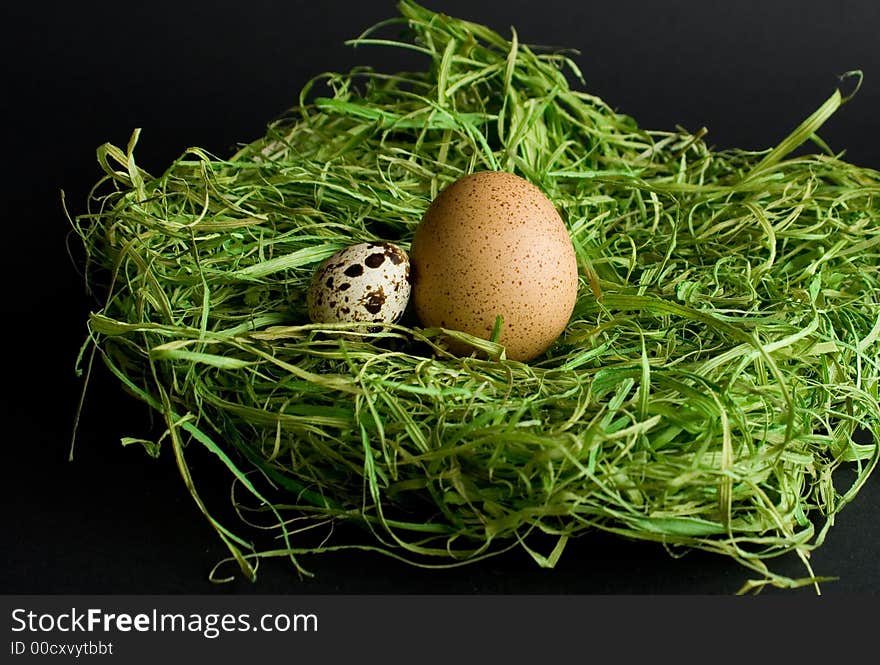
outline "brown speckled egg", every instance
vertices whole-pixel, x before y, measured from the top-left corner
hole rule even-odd
[[[310,319],[316,323],[352,322],[365,321],[394,323],[401,317],[408,303],[410,295],[410,261],[403,249],[390,243],[380,242],[358,243],[340,250],[321,263],[313,275],[307,294],[307,304]]]
[[[576,301],[578,276],[575,252],[566,226],[552,203],[539,188],[521,177],[506,172],[482,171],[463,177],[445,188],[430,205],[416,231],[410,251],[413,276],[412,298],[416,314],[424,326],[459,330],[486,339],[490,339],[497,315],[504,317],[499,342],[505,346],[508,358],[525,361],[533,359],[545,352],[560,335],[568,323]],[[449,347],[455,354],[468,351],[453,344]]]

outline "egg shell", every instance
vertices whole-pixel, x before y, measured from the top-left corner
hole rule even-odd
[[[461,331],[486,339],[490,339],[498,314],[504,318],[499,342],[505,346],[507,358],[528,361],[544,353],[563,332],[571,316],[577,298],[578,278],[576,256],[568,230],[553,204],[539,188],[523,178],[507,172],[483,171],[463,177],[445,188],[432,202],[416,230],[410,250],[413,273],[412,299],[416,315],[425,327],[437,326]],[[450,342],[450,349],[455,353],[468,352],[462,345]]]
[[[310,320],[317,323],[354,322],[364,321],[394,323],[401,317],[407,306],[411,292],[410,277],[410,262],[406,252],[397,245],[384,242],[369,242],[356,244],[338,251],[320,264],[313,275],[307,294],[307,303]]]

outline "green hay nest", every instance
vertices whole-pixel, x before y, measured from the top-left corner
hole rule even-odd
[[[157,441],[140,441],[153,456],[170,444],[186,485],[248,578],[264,557],[288,557],[302,573],[302,555],[348,547],[375,550],[424,567],[461,565],[516,547],[527,548],[539,565],[554,566],[570,537],[593,530],[724,554],[758,573],[743,589],[816,583],[807,558],[877,465],[880,430],[878,346],[880,342],[880,172],[846,163],[814,134],[847,98],[838,91],[775,149],[758,152],[709,149],[700,132],[646,130],[581,89],[580,74],[567,55],[532,49],[475,24],[443,16],[405,0],[398,16],[353,40],[415,50],[426,57],[426,71],[382,73],[367,68],[319,77],[303,90],[297,107],[267,127],[266,135],[226,159],[192,148],[156,177],[135,165],[136,131],[126,151],[106,144],[97,153],[105,174],[73,223],[86,248],[88,282],[107,298],[90,317],[80,367],[97,355],[128,390],[162,415],[167,430]],[[483,169],[511,170],[534,182],[553,200],[570,230],[581,270],[579,297],[567,331],[550,352],[528,364],[507,360],[498,344],[467,338],[479,353],[459,358],[444,351],[442,330],[421,328],[409,312],[399,325],[310,324],[304,296],[315,266],[335,251],[356,242],[385,239],[405,247],[433,196],[461,175]],[[276,538],[270,548],[258,547],[213,518],[197,493],[183,454],[192,445],[209,448],[232,473],[236,510]],[[796,551],[808,572],[798,580],[772,572],[770,559]],[[324,540],[308,527],[343,523],[363,526],[360,539]],[[543,554],[533,545],[537,537],[557,543]]]

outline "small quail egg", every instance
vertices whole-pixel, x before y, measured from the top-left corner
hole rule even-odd
[[[312,278],[307,295],[307,303],[310,320],[315,323],[353,322],[364,321],[394,323],[401,317],[405,310],[410,296],[410,263],[406,252],[396,245],[385,242],[370,242],[352,245],[337,252],[320,264]]]

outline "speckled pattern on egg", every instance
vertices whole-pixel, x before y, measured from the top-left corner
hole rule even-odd
[[[363,321],[392,323],[397,321],[405,311],[411,292],[409,258],[404,250],[394,244],[383,242],[370,242],[352,245],[337,252],[320,264],[313,276],[307,295],[309,318],[316,323],[352,322]]]
[[[455,329],[488,339],[491,335],[497,314],[504,320],[500,341],[511,359],[529,361],[546,351],[565,329],[577,298],[578,276],[575,252],[567,229],[553,204],[540,189],[525,179],[507,172],[483,171],[463,177],[445,188],[433,201],[417,228],[410,251],[414,277],[412,295],[415,311],[423,325]],[[464,351],[451,345],[453,352]]]

